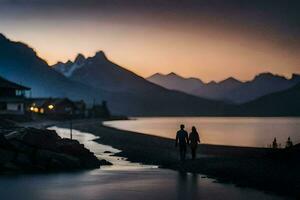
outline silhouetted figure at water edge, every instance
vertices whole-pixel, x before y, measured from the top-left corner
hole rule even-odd
[[[188,139],[188,133],[183,129],[185,128],[183,124],[181,125],[180,126],[180,130],[177,132],[176,137],[176,141],[175,146],[177,147],[179,143],[179,147],[180,159],[182,161],[184,161],[186,156],[186,149],[189,142]]]
[[[273,149],[277,149],[278,147],[276,136],[273,141],[272,146]]]
[[[291,140],[289,136],[288,139],[286,143],[286,148],[289,148],[293,146],[293,142]]]
[[[192,157],[193,161],[196,157],[196,152],[198,143],[200,143],[200,140],[199,135],[195,127],[193,125],[192,130],[192,131],[189,135],[189,142],[191,149]]]

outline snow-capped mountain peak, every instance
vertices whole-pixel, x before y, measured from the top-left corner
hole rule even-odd
[[[74,62],[70,61],[70,60],[65,63],[59,62],[56,64],[52,66],[55,70],[63,74],[64,76],[69,77],[73,74],[73,72],[82,67],[83,67],[86,61],[86,58],[81,54],[77,54],[79,55],[75,58]]]

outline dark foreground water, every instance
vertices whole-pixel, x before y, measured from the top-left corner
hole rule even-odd
[[[76,200],[146,200],[150,199],[179,200],[190,199],[188,200],[201,199],[208,199],[212,200],[217,199],[232,199],[230,200],[241,199],[249,200],[258,199],[283,199],[276,196],[266,194],[262,192],[250,189],[236,187],[230,184],[222,184],[217,182],[202,175],[186,173],[182,173],[170,170],[160,169],[155,166],[147,166],[136,163],[131,163],[119,157],[112,157],[111,153],[105,154],[104,151],[117,152],[117,150],[105,145],[100,145],[92,141],[96,137],[88,133],[84,133],[74,130],[74,138],[78,139],[98,155],[104,157],[114,163],[114,166],[89,171],[73,173],[66,173],[42,175],[5,176],[0,178],[0,199],[7,200],[67,200],[69,199]],[[61,136],[67,137],[70,130],[53,127],[51,129],[57,130]]]
[[[283,148],[288,137],[290,137],[294,143],[300,143],[300,118],[272,118],[262,117],[258,118],[234,117],[145,117],[143,118],[137,118],[130,120],[109,121],[103,123],[104,125],[124,130],[128,130],[147,134],[171,138],[175,138],[176,133],[179,128],[180,124],[186,124],[186,131],[190,131],[192,126],[195,126],[200,134],[202,143],[241,146],[262,147],[266,147],[273,142],[274,136]]]

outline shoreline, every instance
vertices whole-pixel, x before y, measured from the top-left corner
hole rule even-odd
[[[177,150],[174,146],[174,140],[170,139],[133,132],[129,131],[125,131],[109,127],[103,126],[101,120],[86,120],[73,123],[73,128],[81,131],[88,132],[100,137],[96,142],[111,146],[122,151],[115,155],[127,158],[130,162],[139,162],[144,164],[155,165],[165,168],[193,173],[200,173],[217,180],[221,182],[232,183],[239,186],[252,188],[288,197],[300,197],[300,171],[299,173],[300,164],[299,160],[291,162],[288,160],[276,155],[281,151],[267,148],[245,147],[228,146],[204,144],[199,145],[198,151],[198,158],[194,161],[190,160],[190,151],[188,151],[187,161],[182,165],[178,160],[178,154]],[[67,122],[55,124],[60,127],[68,127]]]

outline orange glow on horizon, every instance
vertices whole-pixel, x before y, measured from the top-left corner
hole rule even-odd
[[[219,81],[231,76],[241,80],[250,80],[257,74],[263,72],[270,72],[287,76],[288,78],[293,73],[300,73],[299,48],[292,51],[282,44],[274,41],[271,37],[269,38],[248,34],[241,34],[232,29],[211,25],[206,23],[200,24],[196,27],[192,24],[166,25],[163,27],[158,24],[151,24],[145,26],[114,24],[102,22],[81,22],[81,32],[76,31],[78,26],[75,22],[63,23],[50,21],[46,23],[35,22],[36,30],[21,24],[17,24],[22,31],[8,31],[4,33],[9,38],[19,41],[23,41],[36,50],[39,56],[47,61],[50,65],[54,64],[58,61],[74,60],[77,54],[81,53],[86,56],[93,56],[98,50],[103,50],[110,60],[136,73],[141,76],[146,77],[158,72],[165,74],[172,72],[179,74],[185,77],[197,77],[204,81],[208,82],[212,80]]]

